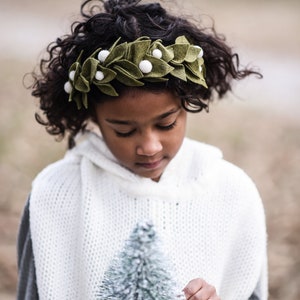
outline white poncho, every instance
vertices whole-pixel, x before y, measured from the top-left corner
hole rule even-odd
[[[106,271],[115,255],[119,252],[136,223],[142,219],[152,220],[163,245],[164,254],[172,264],[177,281],[182,288],[192,279],[200,277],[216,287],[218,293],[222,300],[247,300],[254,293],[262,300],[267,299],[266,244],[265,218],[261,201],[254,184],[243,171],[222,159],[221,152],[215,148],[186,138],[180,150],[167,167],[159,182],[137,176],[118,164],[100,136],[93,133],[86,133],[86,140],[68,152],[63,159],[51,165],[38,175],[33,184],[30,202],[30,222],[39,297],[43,299],[94,299]]]

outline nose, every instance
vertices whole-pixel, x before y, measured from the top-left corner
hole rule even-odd
[[[142,134],[141,135],[136,148],[136,153],[139,155],[149,156],[153,156],[161,151],[163,147],[162,145],[158,134],[152,131],[149,132],[149,131]]]

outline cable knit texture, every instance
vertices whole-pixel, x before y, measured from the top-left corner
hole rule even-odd
[[[165,254],[173,265],[177,281],[182,288],[193,278],[201,277],[215,286],[222,300],[248,300],[253,293],[263,300],[267,299],[266,244],[266,237],[264,213],[261,201],[254,184],[243,171],[222,159],[222,154],[218,149],[186,138],[180,150],[167,167],[158,183],[138,176],[119,165],[100,137],[94,133],[86,133],[84,141],[68,152],[63,159],[51,165],[38,175],[34,182],[30,202],[30,220],[38,290],[40,299],[95,299],[104,274],[114,257],[122,248],[125,241],[138,221],[145,219],[153,221]]]

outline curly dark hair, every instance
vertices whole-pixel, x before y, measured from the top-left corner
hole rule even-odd
[[[208,88],[189,82],[185,82],[174,77],[170,77],[166,84],[146,84],[141,88],[152,89],[168,89],[174,92],[181,98],[183,107],[188,111],[197,112],[207,108],[209,103],[214,97],[221,98],[231,89],[233,79],[240,80],[251,74],[261,77],[260,73],[249,68],[241,68],[239,64],[239,57],[225,42],[224,37],[216,33],[213,26],[209,28],[197,26],[184,18],[169,14],[159,3],[141,4],[139,0],[119,0],[97,1],[87,0],[81,5],[81,21],[74,22],[71,27],[71,33],[59,38],[54,42],[49,44],[47,48],[48,58],[40,60],[39,73],[32,73],[34,79],[32,95],[39,98],[40,108],[44,116],[37,113],[35,115],[37,122],[45,126],[48,133],[63,138],[68,134],[69,148],[74,146],[74,138],[78,132],[85,130],[88,120],[93,119],[94,105],[89,105],[89,109],[82,109],[78,110],[74,101],[68,102],[68,95],[64,90],[64,85],[68,78],[68,70],[83,50],[82,59],[86,59],[99,47],[107,49],[120,37],[120,42],[131,42],[142,36],[147,36],[152,40],[160,39],[165,46],[173,44],[178,36],[184,35],[193,45],[200,45],[204,51],[204,58],[206,69],[206,80]],[[92,104],[104,98],[98,89],[92,89],[87,100]]]

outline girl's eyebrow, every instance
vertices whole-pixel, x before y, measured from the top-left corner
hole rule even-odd
[[[176,113],[181,109],[180,105],[179,107],[174,108],[167,112],[162,114],[156,118],[156,119],[160,120],[165,118],[172,114]]]
[[[112,124],[125,125],[131,125],[136,122],[128,120],[108,119],[105,119],[105,121]],[[161,120],[168,117],[169,116],[173,114],[178,112],[181,108],[182,107],[177,107],[175,108],[174,108],[169,111],[162,114],[155,118],[157,120]]]

